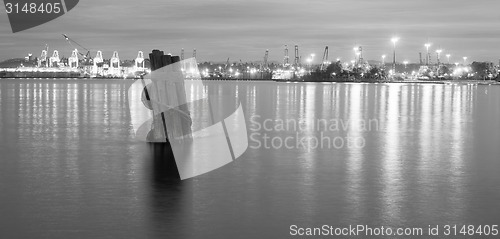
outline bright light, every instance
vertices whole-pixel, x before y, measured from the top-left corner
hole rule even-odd
[[[407,65],[409,62],[408,61],[404,61],[403,64]]]
[[[391,40],[392,43],[395,44],[397,44],[395,43],[399,41],[399,38],[397,37],[393,37]]]
[[[429,43],[427,43],[424,45],[428,50],[429,48],[429,47],[433,44]]]
[[[439,49],[435,51],[437,52],[435,53],[441,54],[443,50]]]
[[[382,55],[382,58],[385,59],[386,57],[386,55]]]

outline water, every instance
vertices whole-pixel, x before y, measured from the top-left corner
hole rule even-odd
[[[313,227],[322,225],[343,226],[363,224],[375,227],[426,227],[430,225],[459,224],[500,224],[500,158],[500,87],[471,85],[367,84],[308,84],[211,82],[206,88],[211,92],[224,92],[238,96],[218,100],[240,101],[244,107],[249,134],[254,136],[246,153],[236,161],[213,172],[182,182],[170,179],[161,160],[162,150],[134,140],[127,100],[127,89],[132,81],[59,81],[1,80],[0,88],[0,238],[283,238],[289,236],[289,226]],[[261,134],[276,139],[275,144],[287,137],[362,138],[363,147],[320,147],[313,149],[302,147],[256,148]],[[362,130],[353,126],[338,130],[317,130],[309,124],[324,119],[351,122],[372,121],[372,128]],[[257,129],[267,118],[269,127],[290,118],[305,130],[289,128],[284,131]]]

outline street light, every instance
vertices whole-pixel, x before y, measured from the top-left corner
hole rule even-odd
[[[450,64],[450,60],[451,54],[447,54],[446,56],[447,58],[448,66]]]
[[[407,68],[407,64],[410,63],[408,61],[404,61],[403,63],[405,66],[405,70]]]
[[[386,55],[382,55],[382,65],[385,66],[385,61]]]
[[[391,41],[393,44],[393,71],[395,74],[396,70],[396,43],[398,42],[399,38],[395,37],[394,36],[391,40]]]
[[[440,63],[440,55],[442,52],[441,48],[440,50],[439,48],[437,51],[436,49],[437,57],[437,64],[439,67]]]
[[[427,50],[426,59],[426,65],[429,65],[429,49],[431,45],[431,43],[427,43],[423,46],[425,46]]]
[[[466,65],[467,61],[467,57],[463,57],[464,63],[464,67]]]

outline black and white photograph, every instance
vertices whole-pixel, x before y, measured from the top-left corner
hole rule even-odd
[[[266,1],[220,0],[3,0],[0,6],[0,239],[46,238],[50,239],[145,238],[149,239],[376,238],[500,238],[500,2],[496,0],[270,0]]]

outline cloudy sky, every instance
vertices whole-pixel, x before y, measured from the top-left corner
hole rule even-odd
[[[0,60],[23,56],[30,52],[38,56],[47,43],[51,50],[58,49],[62,55],[69,56],[72,49],[60,34],[66,34],[94,52],[102,49],[106,58],[111,57],[112,51],[118,50],[121,58],[134,59],[139,50],[149,52],[153,49],[161,49],[178,55],[183,47],[187,56],[192,55],[193,48],[197,48],[198,60],[224,61],[229,57],[231,61],[255,61],[263,59],[266,48],[270,50],[270,60],[283,61],[283,45],[289,45],[291,56],[295,44],[300,45],[300,53],[304,58],[312,53],[316,53],[316,62],[320,59],[326,44],[330,49],[330,59],[340,58],[349,61],[354,58],[353,46],[363,45],[365,59],[379,60],[383,54],[392,55],[391,37],[396,36],[400,37],[397,47],[398,60],[418,61],[418,53],[425,51],[424,42],[432,42],[434,51],[438,48],[444,49],[444,54],[451,54],[453,63],[465,56],[472,60],[487,60],[497,62],[500,57],[500,1],[496,0],[309,0],[264,1],[258,0],[151,0],[147,1],[127,0],[81,0],[78,6],[67,14],[44,25],[25,31],[13,34],[2,6],[0,16]]]

